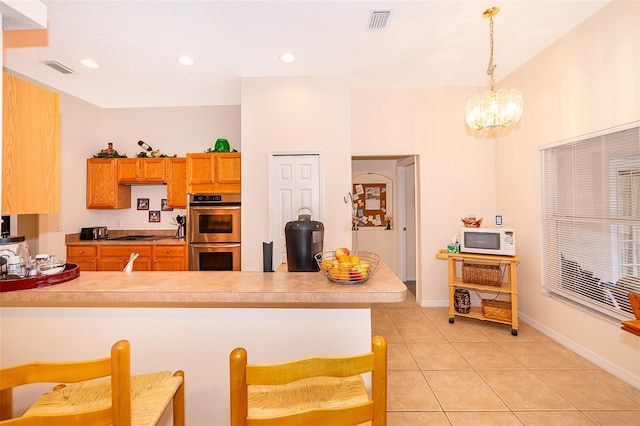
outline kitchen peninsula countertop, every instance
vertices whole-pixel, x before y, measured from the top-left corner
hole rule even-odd
[[[198,271],[164,272],[81,272],[79,277],[71,281],[43,288],[0,293],[0,306],[5,307],[226,307],[329,307],[350,307],[375,303],[389,303],[402,302],[405,298],[407,288],[385,263],[381,262],[372,278],[361,284],[342,285],[330,282],[321,272],[288,272],[285,265],[281,265],[275,273],[253,272]]]
[[[126,339],[132,343],[132,375],[150,371],[183,370],[188,384],[184,390],[188,425],[229,425],[228,360],[230,351],[239,346],[248,348],[255,363],[269,363],[321,354],[340,355],[365,352],[370,349],[372,305],[376,303],[395,303],[404,301],[407,288],[389,267],[381,262],[372,277],[363,284],[343,285],[332,283],[320,272],[288,272],[286,265],[279,265],[276,272],[237,271],[131,272],[81,272],[77,279],[43,288],[0,293],[0,322],[2,326],[2,344],[0,350],[2,367],[21,364],[29,360],[88,359],[104,356],[115,340]],[[169,426],[172,418],[166,414],[158,426]],[[26,399],[37,398],[39,389],[33,389]]]

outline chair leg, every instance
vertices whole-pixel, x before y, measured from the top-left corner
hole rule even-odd
[[[179,376],[183,379],[182,383],[176,392],[173,399],[173,422],[174,426],[185,426],[185,393],[184,372],[181,370],[179,370],[174,373],[175,377]]]
[[[3,389],[0,393],[0,420],[6,420],[11,419],[13,415],[12,408],[13,407],[12,402],[12,387],[7,389]]]

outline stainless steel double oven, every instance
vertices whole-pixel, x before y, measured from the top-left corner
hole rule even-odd
[[[189,194],[188,203],[187,226],[189,270],[200,271],[239,271],[241,267],[241,197],[239,193],[235,194]]]

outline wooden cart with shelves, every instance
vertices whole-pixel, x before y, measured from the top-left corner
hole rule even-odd
[[[517,337],[518,327],[518,304],[517,275],[516,268],[519,261],[518,256],[503,256],[461,253],[450,253],[445,250],[441,250],[436,254],[436,258],[448,261],[449,310],[449,322],[453,324],[456,316],[472,318],[511,325],[511,334]],[[485,315],[482,307],[472,306],[468,313],[456,312],[454,297],[457,288],[471,290],[481,293],[492,293],[498,297],[503,294],[507,295],[508,299],[502,302],[510,308],[510,315],[503,317],[494,317]],[[462,267],[464,263],[478,265],[491,265],[500,267],[501,277],[499,285],[490,285],[466,282],[462,275]]]

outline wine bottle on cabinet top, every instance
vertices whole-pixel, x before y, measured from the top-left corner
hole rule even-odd
[[[141,140],[139,142],[138,140],[138,145],[144,149],[149,152],[153,150],[148,144]]]

